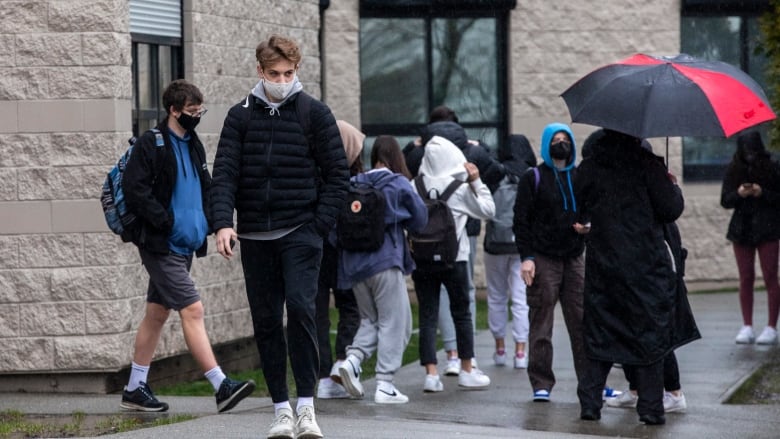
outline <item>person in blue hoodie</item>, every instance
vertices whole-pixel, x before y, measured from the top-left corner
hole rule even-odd
[[[407,168],[399,145],[394,137],[383,135],[376,138],[371,154],[371,170],[353,177],[353,181],[369,184],[383,193],[386,202],[385,217],[385,238],[381,247],[373,252],[363,252],[340,250],[340,259],[338,265],[338,288],[347,289],[352,288],[357,301],[361,322],[352,344],[347,347],[347,358],[339,367],[343,385],[352,396],[360,398],[364,393],[360,378],[360,364],[377,352],[376,373],[377,383],[374,400],[381,404],[396,404],[408,402],[408,397],[399,391],[393,383],[394,374],[402,365],[403,354],[410,339],[412,327],[412,317],[405,277],[415,269],[404,231],[420,232],[426,225],[428,220],[427,207],[409,181],[411,176]]]
[[[142,263],[149,275],[145,313],[137,331],[129,380],[123,392],[120,407],[126,410],[160,412],[168,410],[168,404],[157,399],[148,384],[148,373],[163,328],[172,309],[179,313],[184,338],[192,355],[215,390],[218,412],[228,411],[255,389],[255,383],[251,380],[239,382],[228,378],[217,363],[205,329],[203,304],[189,272],[194,254],[201,258],[207,254],[207,236],[210,231],[210,222],[207,213],[207,194],[212,180],[207,168],[205,150],[194,129],[206,112],[201,91],[187,80],[176,80],[167,86],[161,99],[168,115],[156,127],[140,136],[132,151],[122,181],[128,208],[140,221],[132,242],[138,247]]]
[[[560,301],[571,344],[575,370],[579,382],[588,364],[584,351],[583,336],[584,238],[574,228],[577,218],[577,201],[574,196],[573,180],[575,176],[576,148],[572,131],[566,124],[552,123],[544,128],[541,141],[541,154],[543,163],[526,171],[520,179],[514,210],[513,230],[522,262],[521,275],[527,286],[527,303],[529,307],[529,337],[528,341],[529,359],[527,371],[533,391],[533,400],[540,402],[550,401],[550,393],[556,382],[552,368],[553,352],[552,335],[556,302]],[[578,384],[578,396],[582,398],[581,391]]]

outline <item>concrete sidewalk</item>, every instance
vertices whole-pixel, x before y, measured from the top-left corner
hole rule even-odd
[[[488,331],[481,331],[476,338],[477,357],[481,368],[491,377],[492,385],[487,391],[459,391],[456,377],[443,377],[445,391],[434,394],[423,394],[424,371],[418,364],[406,365],[396,376],[396,386],[410,397],[409,404],[385,406],[373,403],[374,380],[365,380],[366,398],[362,400],[320,400],[316,402],[318,421],[326,438],[352,439],[381,438],[548,438],[618,437],[641,438],[780,438],[780,405],[727,406],[721,403],[777,348],[752,345],[736,345],[733,340],[741,324],[737,293],[691,294],[690,301],[703,338],[678,350],[682,384],[688,404],[688,412],[667,414],[667,425],[653,427],[640,424],[635,410],[603,407],[601,422],[579,421],[579,406],[576,396],[576,383],[567,336],[560,312],[556,318],[554,370],[558,381],[552,392],[550,403],[532,403],[531,388],[525,371],[504,367],[495,367],[492,362],[493,339]],[[195,414],[199,419],[170,425],[111,435],[112,438],[182,438],[203,439],[226,438],[264,438],[274,412],[269,398],[248,398],[229,413],[217,415],[213,397],[164,397],[171,407],[169,414]],[[12,409],[32,414],[69,414],[77,410],[92,414],[117,414],[119,395],[0,394],[0,411]],[[755,320],[759,332],[766,320],[766,297],[764,292],[756,292]],[[621,369],[613,369],[608,384],[622,390],[626,385]]]

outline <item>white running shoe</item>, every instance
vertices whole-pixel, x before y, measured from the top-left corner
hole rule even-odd
[[[495,351],[493,355],[494,362],[495,366],[505,366],[506,364],[506,352],[504,351]]]
[[[664,392],[663,402],[665,413],[680,412],[684,412],[687,407],[685,396],[681,391],[679,397],[674,396],[671,392]]]
[[[440,375],[426,375],[424,386],[423,388],[424,392],[439,392],[443,391],[443,384],[440,379]]]
[[[271,424],[267,437],[269,439],[295,439],[295,425],[296,425],[292,410],[285,408],[279,409],[279,410]]]
[[[448,376],[456,376],[460,373],[461,367],[459,358],[449,358],[447,364],[444,374]]]
[[[408,396],[407,396],[402,393],[393,385],[391,385],[392,389],[389,391],[385,388],[381,388],[378,386],[375,392],[374,401],[379,404],[400,404],[407,403],[409,400]]]
[[[361,374],[360,361],[353,355],[349,355],[345,361],[339,366],[339,373],[342,379],[342,384],[350,395],[355,398],[362,398],[364,395],[364,390],[360,380],[360,372]]]
[[[625,389],[620,395],[612,398],[607,398],[605,401],[606,405],[610,407],[623,408],[635,408],[638,400],[638,396],[630,391],[629,389]]]
[[[458,385],[465,388],[476,389],[485,388],[490,385],[490,378],[476,367],[472,367],[472,371],[468,372],[461,370],[458,376]]]
[[[316,397],[319,399],[342,399],[349,398],[350,395],[343,386],[335,382],[330,378],[324,378],[319,380]]]
[[[766,325],[762,332],[756,340],[756,344],[763,345],[772,345],[778,343],[778,334],[776,329]]]
[[[317,423],[313,406],[306,405],[298,409],[298,418],[296,424],[296,439],[319,439],[324,437]]]
[[[525,354],[524,352],[517,352],[514,359],[514,368],[517,369],[526,369],[528,366],[528,358]]]
[[[738,344],[751,344],[755,342],[755,337],[753,331],[752,326],[746,325],[741,328],[741,329],[736,337],[735,342]]]

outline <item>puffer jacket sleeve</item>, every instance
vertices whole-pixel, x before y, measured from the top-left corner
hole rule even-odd
[[[684,200],[681,189],[671,181],[664,166],[656,161],[651,161],[646,174],[645,178],[652,207],[657,219],[663,223],[669,223],[678,219],[684,210]]]
[[[313,101],[311,109],[311,127],[313,135],[314,149],[314,158],[320,173],[321,185],[319,189],[319,199],[315,214],[314,225],[319,234],[324,237],[334,226],[338,215],[346,198],[349,182],[349,170],[343,145],[335,119],[329,108],[324,104],[318,101]]]
[[[242,125],[246,118],[243,112],[251,110],[238,104],[230,109],[226,117],[220,135],[212,175],[212,183],[209,196],[210,204],[209,208],[213,222],[213,228],[215,232],[223,228],[233,228],[233,213],[240,172],[241,154],[241,141]]]

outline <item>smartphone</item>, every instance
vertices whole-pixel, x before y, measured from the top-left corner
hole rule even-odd
[[[747,188],[749,188],[753,186],[753,184],[751,183],[744,183],[743,182],[742,187]]]
[[[230,241],[230,248],[232,251],[235,246],[236,242],[236,241],[232,239]]]

